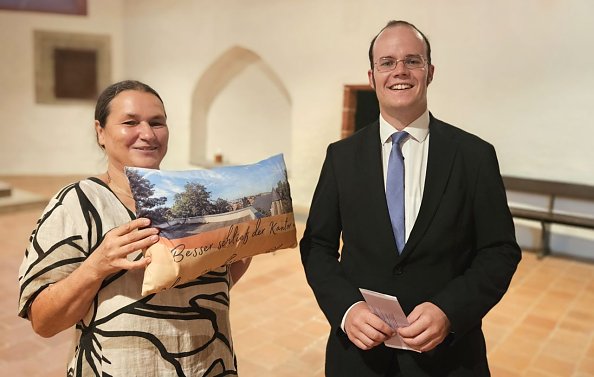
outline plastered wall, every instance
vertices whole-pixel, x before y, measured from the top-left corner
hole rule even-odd
[[[104,166],[103,155],[95,144],[93,121],[94,103],[73,102],[65,104],[37,104],[35,98],[34,30],[105,35],[111,39],[111,70],[114,80],[123,77],[122,5],[119,0],[89,1],[88,17],[30,12],[0,11],[0,174],[63,174],[74,173],[89,174],[99,172]]]
[[[33,99],[31,31],[36,28],[110,34],[113,39],[113,79],[132,78],[143,80],[155,87],[164,97],[169,117],[171,148],[162,168],[188,170],[193,149],[199,147],[208,159],[224,140],[264,123],[270,138],[242,144],[240,136],[230,145],[238,163],[248,163],[255,150],[272,151],[271,145],[286,145],[290,178],[295,205],[308,206],[328,144],[340,137],[343,85],[367,83],[367,50],[370,39],[390,19],[403,19],[413,22],[427,34],[432,44],[436,75],[429,89],[429,106],[434,115],[476,134],[495,145],[503,174],[594,184],[591,112],[594,96],[594,54],[589,46],[594,45],[594,3],[586,0],[519,1],[459,0],[442,1],[356,0],[248,0],[177,0],[89,0],[89,17],[61,16],[0,11],[0,57],[1,101],[0,174],[93,173],[102,169],[101,155],[95,147],[91,128],[92,106],[37,106]],[[233,61],[217,59],[236,48],[244,49],[256,56],[257,64],[277,79],[277,84],[255,66],[247,66],[218,89],[203,115],[210,121],[205,129],[197,130],[195,96],[198,83],[211,72],[216,61],[224,69],[232,69]],[[275,96],[277,92],[287,96],[279,103],[271,105],[269,114],[260,106],[244,106],[240,98]],[[248,119],[242,128],[225,128],[226,123]],[[279,123],[280,136],[273,133],[269,121]]]

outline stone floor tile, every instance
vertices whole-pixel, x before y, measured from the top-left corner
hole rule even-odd
[[[484,319],[484,329],[488,347],[489,363],[494,377],[594,377],[594,264],[551,256],[540,260],[533,252],[525,252],[507,294]],[[298,249],[291,249],[255,257],[247,273],[231,290],[231,324],[241,377],[323,377],[324,355],[329,326],[305,280]],[[16,316],[18,291],[17,272],[31,231],[41,212],[40,208],[0,214],[0,249],[4,257],[0,272],[0,374],[8,376],[51,377],[63,376],[72,334],[71,329],[49,339],[43,339],[34,334],[28,322]],[[26,189],[39,190],[38,194],[51,195],[66,183],[78,179],[74,177],[68,180],[50,179],[46,185],[42,179],[14,179]],[[297,230],[300,238],[303,231],[303,224],[298,223]]]

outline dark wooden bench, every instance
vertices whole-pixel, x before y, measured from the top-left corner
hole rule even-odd
[[[510,202],[510,210],[513,217],[518,218],[536,221],[540,222],[542,242],[541,246],[540,255],[542,257],[550,253],[550,228],[551,224],[558,224],[583,228],[594,229],[594,214],[590,214],[560,213],[556,211],[556,201],[560,198],[579,201],[594,202],[594,186],[562,182],[506,176],[503,176],[504,184],[509,197],[512,192],[516,193],[542,196],[547,198],[548,202],[544,208],[534,208],[526,207]]]

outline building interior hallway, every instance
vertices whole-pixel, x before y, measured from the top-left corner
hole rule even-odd
[[[547,377],[570,376],[581,377],[594,376],[594,264],[550,256],[539,260],[533,252],[525,251],[509,291],[502,300],[485,318],[484,323],[492,375],[496,377]],[[284,377],[323,376],[323,367],[325,340],[329,328],[305,280],[297,248],[255,257],[247,273],[232,290],[231,319],[240,375],[244,377]],[[70,341],[70,330],[49,339],[43,339],[34,334],[28,322],[17,317],[18,282],[17,273],[28,239],[42,208],[36,206],[7,212],[0,211],[0,245],[3,261],[0,265],[0,372],[3,376],[56,377],[65,375],[65,363]],[[65,184],[80,177],[0,177],[15,187],[40,195],[46,200]],[[303,231],[304,223],[298,221],[298,238]]]

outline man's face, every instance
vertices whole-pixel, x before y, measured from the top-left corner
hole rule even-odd
[[[368,71],[369,82],[376,92],[381,112],[386,120],[396,119],[405,126],[420,116],[427,108],[427,87],[433,78],[434,66],[426,64],[421,68],[410,69],[406,67],[403,61],[398,62],[396,66],[392,71],[384,72],[378,72],[378,63],[387,58],[398,60],[413,56],[421,56],[426,60],[426,47],[421,35],[411,27],[404,25],[398,25],[386,29],[377,37],[373,49],[374,69]]]

